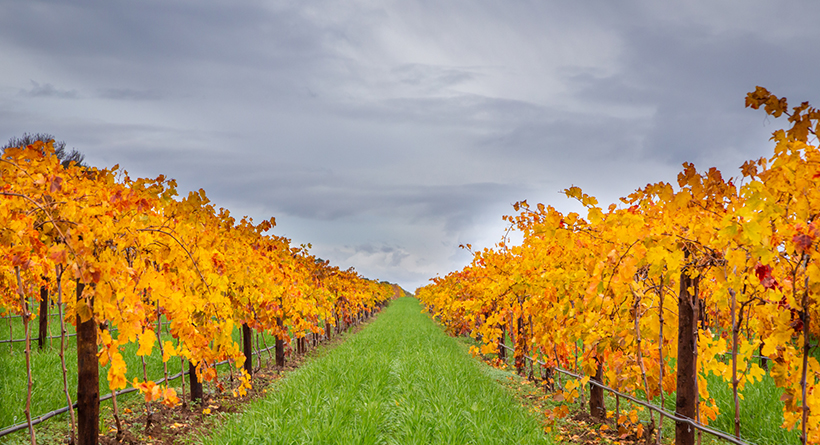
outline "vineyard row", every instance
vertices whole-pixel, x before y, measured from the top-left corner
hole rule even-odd
[[[32,383],[30,357],[31,322],[38,316],[46,320],[51,303],[57,308],[62,337],[60,351],[67,406],[73,406],[66,376],[65,321],[73,323],[77,334],[77,417],[69,410],[72,440],[79,444],[97,444],[99,433],[99,367],[108,365],[107,380],[112,392],[133,386],[145,395],[146,403],[178,404],[180,400],[173,388],[144,379],[127,382],[123,347],[131,343],[139,345],[136,355],[145,357],[157,346],[165,361],[178,356],[190,363],[191,397],[202,400],[201,382],[216,379],[215,363],[228,359],[240,372],[237,394],[242,396],[250,385],[251,331],[268,333],[277,337],[277,364],[283,363],[279,345],[294,335],[301,349],[308,333],[327,333],[372,312],[399,293],[399,287],[362,278],[354,269],[342,270],[309,253],[310,245],[292,246],[290,240],[270,233],[276,222],[272,219],[256,224],[248,217],[237,221],[226,209],[215,209],[201,189],[179,200],[175,182],[162,176],[155,179],[133,179],[117,167],[106,169],[60,164],[51,143],[38,142],[29,146],[7,148],[0,159],[0,315],[20,315],[24,325],[28,396],[24,410],[32,443],[36,443],[30,409]],[[170,322],[169,330],[176,341],[161,341],[159,322],[163,317]],[[241,328],[244,340],[241,346],[230,338],[235,327]],[[117,400],[113,397],[114,416],[119,428]],[[39,315],[29,310],[39,302]]]
[[[773,156],[743,163],[740,176],[726,180],[715,167],[702,173],[686,162],[674,185],[664,182],[647,185],[606,208],[574,185],[563,192],[586,208],[585,214],[563,213],[542,204],[531,206],[525,201],[514,204],[517,215],[503,217],[524,236],[521,245],[508,245],[506,238],[495,247],[473,252],[472,263],[418,290],[419,299],[455,334],[470,333],[484,342],[479,352],[503,354],[505,337],[513,341],[515,367],[522,370],[527,354],[546,363],[547,368],[568,367],[580,356],[582,373],[597,384],[590,387],[590,415],[604,418],[603,386],[651,401],[675,397],[675,416],[707,425],[720,414],[705,376],[715,374],[733,389],[734,438],[741,438],[740,412],[743,387],[771,378],[782,391],[783,428],[800,430],[802,443],[820,443],[820,364],[814,354],[820,332],[820,150],[813,144],[820,129],[820,112],[805,103],[789,109],[788,102],[759,87],[745,98],[747,107],[764,109],[770,116],[788,118],[788,129],[775,131]],[[693,445],[696,433],[685,421],[676,422],[676,444]],[[562,396],[569,402],[578,397],[577,387],[569,387]],[[553,415],[566,415],[568,408],[559,405]],[[769,358],[760,366],[752,358],[756,355]],[[746,436],[756,425],[743,425]],[[652,416],[648,434],[657,429]]]
[[[71,407],[67,406],[36,416],[32,416],[31,423],[32,426],[46,421],[58,415],[66,413],[70,410],[79,408],[76,402]],[[278,347],[283,348],[281,344],[259,349],[259,334],[257,334],[257,346],[256,350],[252,352],[251,357],[246,357],[246,360],[251,360],[252,355],[258,357],[257,366],[257,370],[262,367],[262,353],[267,352],[270,356],[270,351],[274,350]],[[100,397],[100,403],[125,394],[139,391],[139,387],[131,387],[106,394]],[[173,381],[181,377],[190,376],[191,370],[183,370],[175,374],[157,379],[153,383],[160,385]],[[0,430],[0,437],[11,434],[29,427],[29,422],[27,421]],[[329,340],[333,334],[330,332],[320,338],[315,334],[310,334],[314,348],[318,343]],[[214,367],[225,365],[231,365],[230,360],[224,360],[213,364]],[[289,343],[292,343],[298,340],[292,337]],[[288,355],[286,350],[281,355],[285,357]],[[277,350],[277,357],[280,355]],[[275,360],[271,355],[270,359]],[[181,385],[185,385],[184,380]],[[302,353],[307,352],[303,350]]]

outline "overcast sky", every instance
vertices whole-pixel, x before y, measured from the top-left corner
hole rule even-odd
[[[367,277],[397,282],[412,291],[430,278],[463,267],[470,259],[457,245],[491,246],[504,234],[503,214],[511,214],[514,201],[544,202],[565,211],[577,209],[558,191],[577,184],[605,205],[652,181],[674,182],[683,161],[694,162],[700,170],[713,166],[734,177],[743,161],[771,154],[770,133],[780,124],[744,106],[745,94],[760,85],[796,104],[805,100],[820,106],[820,26],[820,1],[759,0],[666,2],[652,1],[379,0],[239,1],[64,1],[2,0],[0,8],[0,142],[27,132],[48,132],[85,154],[88,163],[102,168],[120,164],[133,178],[166,175],[178,179],[181,195],[203,187],[216,205],[257,220],[276,216],[275,233],[313,246],[312,252],[343,268],[352,266]]]

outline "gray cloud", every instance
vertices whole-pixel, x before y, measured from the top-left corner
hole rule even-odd
[[[415,86],[422,86],[429,91],[436,92],[446,88],[453,87],[473,79],[477,78],[477,73],[468,68],[462,68],[446,67],[423,64],[405,64],[396,67],[391,70],[397,77],[400,82]]]
[[[500,199],[511,203],[525,195],[519,186],[491,183],[474,183],[431,186],[414,184],[390,186],[342,177],[329,171],[315,170],[294,170],[274,167],[265,174],[258,177],[242,174],[243,167],[233,167],[225,165],[223,177],[217,178],[212,188],[218,197],[243,202],[247,205],[255,203],[266,206],[272,213],[330,222],[341,219],[364,216],[402,218],[414,223],[424,224],[440,220],[446,233],[453,234],[472,224],[487,205]]]
[[[759,84],[794,101],[820,103],[815,52],[820,40],[820,3],[802,0],[732,2],[703,0],[672,4],[644,0],[576,2],[499,2],[491,0],[458,0],[450,2],[368,2],[355,0],[300,2],[92,2],[12,0],[0,3],[0,48],[10,69],[0,74],[0,141],[27,132],[49,132],[87,154],[88,161],[100,166],[119,164],[134,176],[154,177],[162,173],[178,179],[181,191],[203,187],[216,204],[259,219],[276,216],[283,234],[315,245],[316,253],[343,267],[354,266],[364,274],[414,286],[464,264],[468,257],[457,244],[490,245],[504,233],[501,217],[515,200],[545,201],[562,209],[577,209],[557,192],[573,183],[609,202],[651,181],[673,181],[682,161],[694,161],[701,169],[716,165],[730,177],[743,160],[770,153],[768,135],[780,124],[742,106],[745,94]]]
[[[4,3],[1,22],[3,39],[31,51],[46,52],[58,57],[134,57],[141,61],[167,61],[188,62],[198,59],[218,59],[233,64],[247,64],[260,55],[287,55],[301,57],[309,56],[316,44],[317,30],[295,10],[288,8],[268,8],[261,4],[238,4],[231,2],[170,3],[155,1],[148,4],[114,3],[102,1],[80,3],[74,2],[41,2],[12,1]],[[29,32],[28,24],[39,23],[36,33]],[[250,37],[262,39],[261,44],[247,44]],[[268,42],[282,44],[269,46]]]
[[[21,90],[21,95],[28,97],[50,97],[64,99],[75,99],[79,97],[78,90],[67,90],[59,89],[48,83],[41,84],[31,79],[31,88],[27,89]]]
[[[127,88],[108,88],[97,91],[100,98],[118,100],[158,100],[162,98],[162,94],[160,92],[153,90],[138,90]]]
[[[354,252],[359,253],[364,253],[368,255],[378,255],[383,256],[385,265],[391,267],[397,267],[401,265],[402,260],[411,256],[412,255],[403,249],[385,245],[378,247],[368,244],[354,246]]]
[[[401,97],[385,99],[380,101],[340,110],[339,113],[360,119],[381,121],[389,123],[402,123],[415,122],[427,125],[467,127],[478,129],[484,129],[513,124],[522,120],[529,121],[538,115],[544,114],[543,108],[535,104],[517,100],[487,97],[470,94],[460,94],[448,97]]]

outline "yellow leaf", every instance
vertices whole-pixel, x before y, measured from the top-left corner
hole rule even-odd
[[[162,403],[169,407],[173,407],[177,405],[180,401],[175,390],[172,388],[166,388],[162,395],[163,399]]]
[[[149,330],[145,330],[139,337],[139,342],[140,346],[136,354],[138,356],[142,356],[151,355],[152,350],[156,337],[153,331]]]
[[[77,306],[76,308],[77,314],[80,318],[81,322],[84,323],[91,319],[93,315],[93,311],[85,301],[77,302]]]
[[[777,350],[775,342],[767,342],[769,341],[765,342],[762,349],[761,348],[761,353],[763,356],[770,357],[775,354]]]
[[[163,345],[163,362],[167,362],[170,358],[171,357],[177,355],[177,352],[172,342],[170,341],[165,341]]]

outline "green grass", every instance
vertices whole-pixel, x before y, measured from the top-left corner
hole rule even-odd
[[[739,392],[744,398],[740,400],[741,439],[760,445],[778,445],[797,444],[801,443],[799,427],[789,431],[779,428],[783,421],[782,411],[784,404],[779,400],[784,391],[776,386],[772,378],[766,375],[763,379],[752,384],[747,384],[744,390]],[[709,425],[724,432],[734,433],[734,405],[731,385],[720,378],[710,374],[707,378],[710,395],[716,400],[720,413],[716,420]]]
[[[783,421],[783,402],[779,400],[784,391],[775,385],[774,381],[767,373],[761,381],[746,384],[745,390],[740,391],[741,440],[758,445],[788,445],[801,443],[799,427],[789,431],[781,428]],[[710,428],[732,435],[734,431],[734,401],[730,383],[710,373],[706,378],[711,398],[715,399],[719,412],[717,419],[709,423]],[[650,419],[649,409],[642,409],[624,398],[620,400],[620,409],[622,414],[633,409],[639,409],[638,418],[646,425]],[[675,422],[667,418],[663,422],[662,434],[665,442],[671,443],[675,436]],[[511,371],[501,372],[496,378],[500,382],[512,375],[514,379],[519,380],[512,366],[512,353],[508,352],[507,363]],[[675,392],[665,395],[664,406],[668,413],[675,413]],[[702,436],[702,444],[707,445],[730,443],[704,432]],[[616,397],[606,390],[604,400],[607,411],[614,411],[616,406]],[[469,337],[463,337],[459,339],[467,346],[479,346],[479,342]],[[549,401],[545,406],[552,408],[560,403]],[[637,390],[637,398],[645,399],[643,391]],[[588,405],[581,407],[575,402],[576,409],[589,410]],[[660,418],[657,411],[654,415],[656,426]],[[651,403],[660,405],[660,398],[656,397]],[[561,382],[567,382],[570,378],[560,375]],[[586,387],[585,401],[589,398],[589,386]],[[512,341],[506,336],[507,345]]]
[[[369,327],[329,353],[310,362],[278,383],[269,397],[253,404],[246,413],[234,416],[213,437],[203,438],[203,443],[232,444],[431,444],[510,444],[551,443],[538,421],[528,415],[512,396],[489,377],[490,368],[471,357],[463,344],[445,335],[421,310],[419,303],[413,298],[400,298],[392,303]]]
[[[230,420],[217,437],[198,439],[207,443],[548,443],[537,421],[528,417],[509,394],[496,384],[514,376],[513,372],[496,370],[470,357],[466,351],[474,340],[449,338],[423,314],[415,300],[404,298],[396,301],[369,327],[338,348],[320,356],[275,385],[268,400],[258,402],[247,415]],[[767,375],[763,381],[747,385],[741,405],[741,430],[743,439],[759,445],[799,444],[799,431],[782,431],[782,392]],[[0,430],[24,420],[26,386],[24,344],[0,344]],[[65,406],[58,353],[59,338],[41,352],[34,341],[32,347],[32,366],[34,373],[32,413],[38,415]],[[710,374],[707,379],[711,395],[717,402],[721,415],[709,425],[725,432],[733,432],[733,405],[730,385]],[[36,427],[39,443],[56,442],[66,430],[67,415],[60,415]],[[70,391],[75,399],[76,381],[75,338],[69,338],[66,349]],[[137,345],[129,345],[123,353],[129,368],[128,379],[142,378],[142,365],[135,353]],[[148,360],[148,378],[159,379],[164,375],[158,347],[153,354]],[[28,433],[24,430],[0,439],[3,444],[27,443]],[[22,323],[18,317],[11,322],[14,338],[23,338]],[[0,319],[0,341],[9,338],[9,319]],[[668,440],[674,437],[674,422],[666,419],[662,435]],[[100,394],[110,393],[106,377],[107,368],[101,368]],[[179,373],[180,361],[175,357],[169,363],[169,374]],[[59,321],[52,316],[50,326],[53,336],[59,333]],[[703,445],[724,443],[704,433]],[[674,413],[674,393],[666,397],[666,408]],[[606,392],[607,410],[614,410],[616,400]],[[122,402],[139,398],[138,392],[119,397]],[[633,408],[629,402],[621,400],[621,411],[626,412]],[[650,417],[646,409],[638,414],[645,423]],[[102,412],[110,412],[111,404],[103,401]],[[271,337],[267,337],[268,346],[274,345]],[[228,373],[223,365],[220,375]],[[179,379],[173,382],[179,391]],[[239,340],[238,328],[233,336]]]
[[[789,431],[779,428],[783,421],[783,404],[779,399],[783,391],[775,385],[773,379],[767,375],[760,381],[748,384],[744,390],[740,392],[745,398],[740,401],[741,419],[741,440],[758,445],[787,445],[800,443],[798,430]],[[734,431],[734,409],[733,398],[730,384],[719,377],[709,374],[706,379],[710,394],[715,400],[719,410],[719,414],[716,420],[709,423],[710,428],[732,435]],[[665,441],[673,441],[675,434],[675,422],[668,418],[664,420],[662,433]],[[703,432],[701,442],[705,445],[729,443],[710,434]],[[675,413],[675,393],[665,395],[664,406],[668,412]],[[605,403],[608,410],[614,410],[616,397],[605,391]],[[630,402],[622,399],[620,405],[622,413],[637,407]],[[645,423],[649,421],[649,410],[639,411],[639,419]],[[658,413],[654,413],[655,423],[659,421]],[[661,399],[657,398],[651,402],[658,405]],[[641,393],[638,398],[644,398]]]
[[[26,381],[24,343],[0,343],[0,430],[25,421]],[[37,348],[36,340],[32,342],[32,372],[33,378],[32,401],[32,418],[67,405],[63,387],[59,352],[60,338],[46,341],[46,346],[42,351]],[[69,390],[73,401],[76,401],[77,373],[76,346],[75,337],[68,337],[66,344],[66,365],[68,373]],[[129,383],[135,378],[142,380],[143,376],[142,360],[135,354],[139,345],[129,344],[124,347],[122,352],[128,368],[127,379]],[[148,379],[156,381],[164,377],[163,365],[159,348],[155,345],[151,356],[146,356],[146,367]],[[51,430],[67,431],[67,414],[60,414],[35,427],[39,438],[41,431],[49,435]],[[0,443],[28,443],[28,430],[23,430],[0,438]],[[107,378],[108,366],[100,367],[100,396],[110,394]],[[12,318],[11,322],[13,338],[25,338],[21,318]],[[168,362],[168,376],[179,373],[181,365],[179,357],[172,357]],[[2,318],[0,322],[0,340],[9,339],[9,318]],[[59,335],[59,319],[51,317],[49,327],[52,335]],[[138,392],[118,396],[118,401],[124,402],[141,397]],[[112,401],[101,402],[101,412],[110,411]],[[176,342],[162,327],[162,340]],[[180,378],[170,382],[180,394]],[[227,364],[218,367],[221,376],[227,374]],[[273,346],[274,340],[272,336],[266,335],[267,346]],[[235,341],[239,342],[240,336],[238,327],[233,332]],[[74,333],[74,327],[67,323],[67,333]],[[36,337],[36,319],[30,326]],[[263,352],[263,360],[268,360],[268,354]]]

